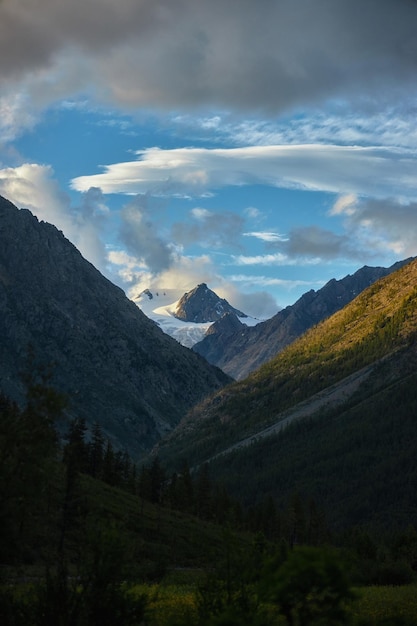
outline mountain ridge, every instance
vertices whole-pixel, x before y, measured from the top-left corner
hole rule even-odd
[[[193,350],[237,380],[241,380],[272,358],[293,341],[313,326],[342,308],[362,291],[380,278],[389,274],[412,260],[407,259],[393,264],[390,268],[364,266],[354,273],[339,280],[332,279],[318,291],[311,290],[302,295],[295,303],[281,310],[271,318],[251,327],[237,327],[235,334],[230,327],[224,327],[221,320],[213,325],[202,340],[193,346]]]
[[[0,347],[0,389],[14,400],[21,401],[24,391],[19,374],[26,366],[27,347],[31,345],[37,358],[43,363],[54,364],[53,384],[71,399],[68,414],[83,417],[89,422],[99,422],[104,432],[118,448],[125,447],[135,459],[141,456],[178,423],[186,410],[205,395],[221,387],[230,380],[226,375],[164,333],[153,321],[149,320],[121,289],[102,276],[54,226],[37,220],[27,209],[18,209],[6,199],[0,198],[0,333],[2,340]]]
[[[282,352],[243,380],[229,385],[193,408],[168,439],[161,444],[161,454],[172,445],[178,453],[195,459],[197,455],[191,452],[188,442],[198,431],[199,447],[206,449],[205,456],[197,461],[202,462],[209,457],[209,450],[215,454],[240,439],[251,436],[275,422],[275,415],[330,387],[338,381],[364,367],[369,366],[409,343],[417,330],[417,261],[413,260],[396,271],[378,280],[342,309],[312,328],[285,348]]]

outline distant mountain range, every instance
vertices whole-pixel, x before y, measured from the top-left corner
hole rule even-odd
[[[412,261],[374,283],[343,308],[309,330],[245,379],[227,386],[194,407],[171,435],[162,442],[157,451],[162,462],[174,468],[179,459],[187,458],[192,467],[208,463],[211,474],[221,479],[229,490],[248,506],[270,496],[278,506],[285,506],[295,493],[323,510],[334,528],[373,523],[382,528],[404,527],[417,522],[415,442],[417,437],[417,259]]]
[[[151,291],[147,289],[133,299],[145,314],[156,322],[165,332],[205,358],[208,362],[219,367],[234,379],[241,380],[275,356],[285,347],[310,328],[346,305],[375,281],[397,270],[412,259],[408,259],[396,263],[389,268],[364,266],[354,273],[339,280],[332,279],[322,288],[316,291],[310,290],[292,305],[288,306],[266,321],[255,319],[236,309],[225,300],[221,298],[204,283],[183,294],[177,290],[165,289]]]
[[[20,373],[27,367],[26,355],[30,346],[39,362],[53,365],[53,384],[69,398],[68,416],[84,417],[90,425],[96,420],[118,448],[125,448],[136,460],[177,424],[187,410],[203,397],[225,385],[231,380],[220,370],[167,335],[115,286],[98,272],[54,226],[37,220],[28,210],[20,210],[0,196],[0,390],[19,402],[25,395]]]
[[[331,279],[324,287],[317,291],[311,290],[303,295],[296,303],[280,311],[273,317],[254,326],[243,325],[238,319],[232,320],[230,315],[222,317],[208,329],[204,338],[193,346],[193,350],[237,380],[241,380],[278,354],[282,349],[313,326],[342,308],[373,283],[377,280],[400,268],[404,264],[411,260],[407,259],[388,268],[366,266],[340,280]]]

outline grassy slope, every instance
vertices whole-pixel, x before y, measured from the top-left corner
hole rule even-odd
[[[87,476],[82,477],[82,488],[85,499],[85,505],[91,516],[101,520],[107,519],[117,528],[128,548],[130,558],[134,560],[135,566],[147,576],[152,569],[160,569],[176,567],[199,567],[208,565],[223,550],[223,530],[220,526],[202,521],[195,517],[153,504]]]
[[[242,382],[230,385],[193,409],[176,430],[160,447],[160,457],[168,463],[175,463],[175,459],[187,457],[191,464],[207,459],[242,438],[253,435],[266,426],[274,423],[282,411],[306,399],[365,366],[376,362],[383,357],[413,342],[417,329],[417,262],[414,261],[393,274],[377,282],[359,296],[345,308],[312,329],[292,344],[279,355]]]

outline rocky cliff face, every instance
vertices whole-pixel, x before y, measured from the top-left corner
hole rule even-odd
[[[394,271],[409,261],[410,259],[395,264],[389,268],[365,266],[355,273],[340,280],[331,279],[322,289],[316,291],[312,290],[303,295],[296,303],[280,311],[273,317],[253,327],[242,326],[236,332],[225,335],[222,329],[213,325],[202,341],[193,346],[193,350],[237,380],[242,380],[250,373],[275,356],[285,347],[314,325],[341,309],[372,283]]]
[[[0,196],[0,390],[19,401],[24,397],[20,374],[25,367],[28,346],[32,346],[37,360],[54,365],[53,385],[69,397],[69,415],[85,417],[90,424],[96,420],[118,447],[126,448],[136,459],[156,443],[161,436],[178,423],[185,411],[206,395],[230,381],[225,374],[165,334],[130,301],[121,290],[101,275],[54,226],[39,221],[27,210],[20,210]]]
[[[217,321],[226,313],[233,313],[237,316],[243,318],[247,317],[244,313],[234,308],[224,299],[219,298],[213,291],[209,289],[205,283],[201,283],[193,290],[184,294],[181,298],[176,308],[175,315],[178,319],[188,322],[200,323],[213,322]]]

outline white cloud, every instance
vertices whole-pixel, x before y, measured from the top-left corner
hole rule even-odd
[[[344,226],[351,240],[361,241],[361,247],[375,253],[391,252],[399,257],[404,258],[417,255],[417,202],[401,203],[394,199],[358,199],[356,203],[352,202],[344,212],[345,221]]]
[[[237,274],[229,276],[230,280],[238,283],[242,283],[246,286],[257,286],[270,287],[274,286],[283,287],[289,290],[299,287],[311,288],[313,286],[322,286],[325,281],[318,280],[310,281],[294,279],[283,279],[275,277],[256,275]]]
[[[274,253],[276,254],[254,255],[248,256],[244,255],[240,255],[232,256],[232,264],[242,266],[257,265],[286,265],[290,263],[290,261],[287,255],[280,253]]]
[[[254,207],[248,207],[243,210],[243,213],[250,219],[259,220],[263,218],[263,214],[262,213],[258,208]]]
[[[243,233],[243,236],[252,237],[259,239],[265,242],[272,243],[285,241],[289,238],[286,236],[275,232],[254,231],[248,232]]]
[[[417,143],[416,108],[414,95],[410,96],[405,95],[398,101],[389,103],[366,99],[362,102],[356,102],[353,108],[351,103],[337,101],[337,103],[327,102],[324,108],[307,107],[291,116],[282,116],[276,120],[256,118],[236,119],[236,116],[224,114],[215,136],[217,141],[237,146],[255,145],[308,144],[326,144],[372,146],[383,145],[397,148],[414,149]],[[195,127],[204,129],[203,120],[190,116],[186,129],[191,136]]]
[[[54,176],[51,166],[27,163],[15,168],[5,168],[0,170],[0,194],[6,197],[19,208],[27,208],[41,220],[54,224],[58,229],[62,230],[65,236],[73,242],[84,256],[97,267],[103,271],[106,263],[106,252],[100,236],[101,227],[107,211],[100,192],[93,188],[83,195],[81,204],[78,208],[71,207],[68,196],[62,192]]]
[[[14,92],[6,95],[0,96],[0,142],[8,142],[12,141],[23,132],[34,127],[38,120],[38,114],[28,99],[27,95],[22,92]]]
[[[333,216],[346,214],[347,215],[353,215],[355,211],[355,205],[357,204],[358,200],[357,196],[353,194],[348,194],[337,199],[337,200],[329,212],[329,215]]]
[[[212,212],[206,209],[202,208],[195,208],[190,211],[192,216],[198,220],[203,220],[203,221],[212,216],[213,214]]]
[[[296,188],[342,194],[354,194],[380,198],[389,196],[414,199],[417,195],[417,156],[416,151],[377,147],[317,145],[281,145],[259,146],[225,149],[184,148],[168,150],[153,148],[138,152],[138,160],[105,166],[104,173],[74,178],[72,182],[73,189],[86,192],[91,186],[98,187],[105,193],[146,193],[164,196],[187,195],[199,195],[222,187],[260,184],[288,188]]]

